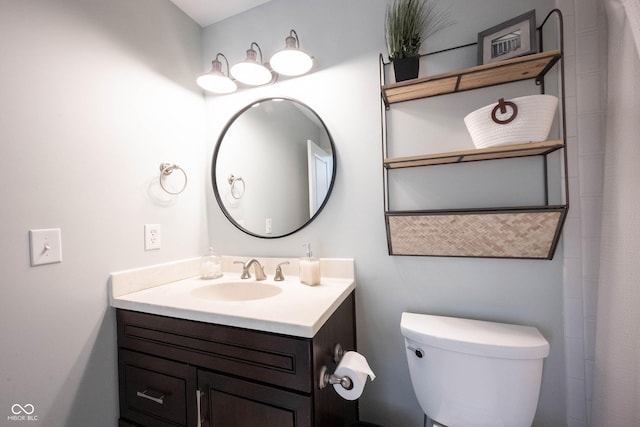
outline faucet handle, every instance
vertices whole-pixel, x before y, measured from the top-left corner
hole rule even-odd
[[[248,269],[243,261],[235,261],[232,263],[237,264],[242,264],[243,266],[242,274],[241,275],[241,279],[250,279],[251,277],[251,275]]]
[[[276,268],[274,279],[274,281],[283,281],[284,279],[281,266],[289,264],[289,261],[284,261],[286,262],[279,263]]]

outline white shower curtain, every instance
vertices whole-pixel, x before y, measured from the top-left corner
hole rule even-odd
[[[627,427],[640,426],[640,0],[605,0],[609,28],[607,108],[603,218],[596,338],[596,347],[591,425],[595,427]]]

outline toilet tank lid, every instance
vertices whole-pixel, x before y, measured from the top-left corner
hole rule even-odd
[[[549,353],[549,344],[539,331],[534,327],[484,321],[405,312],[402,314],[401,327],[403,336],[419,343],[452,351],[489,357],[516,359],[538,359],[547,357]]]

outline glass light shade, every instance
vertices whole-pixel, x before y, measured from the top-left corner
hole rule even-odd
[[[222,72],[222,63],[216,59],[212,63],[212,68],[210,72],[200,75],[196,81],[199,86],[204,89],[211,92],[221,94],[227,94],[237,91],[237,84]]]
[[[254,86],[267,84],[272,81],[273,77],[271,72],[257,60],[257,53],[253,48],[254,44],[257,47],[260,53],[260,61],[262,61],[262,52],[257,43],[253,42],[250,49],[246,51],[247,56],[245,60],[232,66],[230,72],[235,79],[243,83]]]
[[[270,61],[270,65],[277,73],[288,76],[298,76],[307,73],[311,68],[313,64],[313,60],[309,55],[297,48],[286,48],[273,55]]]
[[[256,62],[243,61],[231,67],[231,73],[236,80],[249,85],[262,85],[268,83],[272,80],[272,74],[266,67]]]
[[[229,78],[223,75],[219,74],[208,73],[202,75],[197,78],[197,84],[202,88],[213,93],[226,94],[234,92],[237,90],[237,85]]]

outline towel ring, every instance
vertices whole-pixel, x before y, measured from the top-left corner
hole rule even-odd
[[[244,195],[246,186],[244,181],[242,177],[235,177],[232,173],[227,180],[231,188],[230,193],[234,199],[241,199]],[[241,183],[242,185],[240,189],[235,186]]]
[[[177,195],[183,192],[186,188],[188,179],[185,171],[179,166],[175,164],[165,163],[160,163],[160,172],[159,182],[162,189],[167,193],[171,195]],[[177,191],[171,191],[165,187],[164,181],[165,177],[167,177],[172,174],[175,170],[179,170],[184,177],[184,182],[181,188]]]

